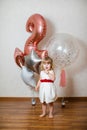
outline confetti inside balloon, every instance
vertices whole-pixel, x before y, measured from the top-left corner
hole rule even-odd
[[[72,36],[68,34],[64,34],[60,33],[59,35],[58,33],[56,34],[50,38],[50,39],[46,45],[46,47],[48,51],[48,55],[52,58],[53,58],[54,64],[56,67],[63,68],[67,66],[72,64],[73,61],[77,58],[79,50],[78,47],[78,40]]]

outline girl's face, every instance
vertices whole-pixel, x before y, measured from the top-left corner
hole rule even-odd
[[[44,60],[43,65],[44,70],[50,70],[51,68],[51,63],[49,61],[45,61]]]

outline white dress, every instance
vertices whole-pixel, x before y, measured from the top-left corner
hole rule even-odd
[[[43,102],[49,103],[53,102],[57,99],[56,88],[53,82],[40,82],[39,96],[40,100],[41,103],[45,103]],[[41,71],[40,76],[40,80],[46,79],[50,80],[50,77],[43,71]],[[53,73],[53,70],[50,70],[49,73]]]

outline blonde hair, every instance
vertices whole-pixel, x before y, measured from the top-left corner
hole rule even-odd
[[[53,68],[53,60],[49,57],[45,57],[42,61],[40,66],[40,70],[44,70],[43,65],[44,63],[48,61],[48,62],[51,66],[50,70],[54,69]]]

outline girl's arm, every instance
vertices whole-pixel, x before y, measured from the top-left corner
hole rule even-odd
[[[38,91],[40,86],[40,78],[35,88],[36,91]]]
[[[52,72],[48,71],[47,73],[50,78],[50,79],[54,81],[55,79],[55,75],[54,71],[50,71]]]

